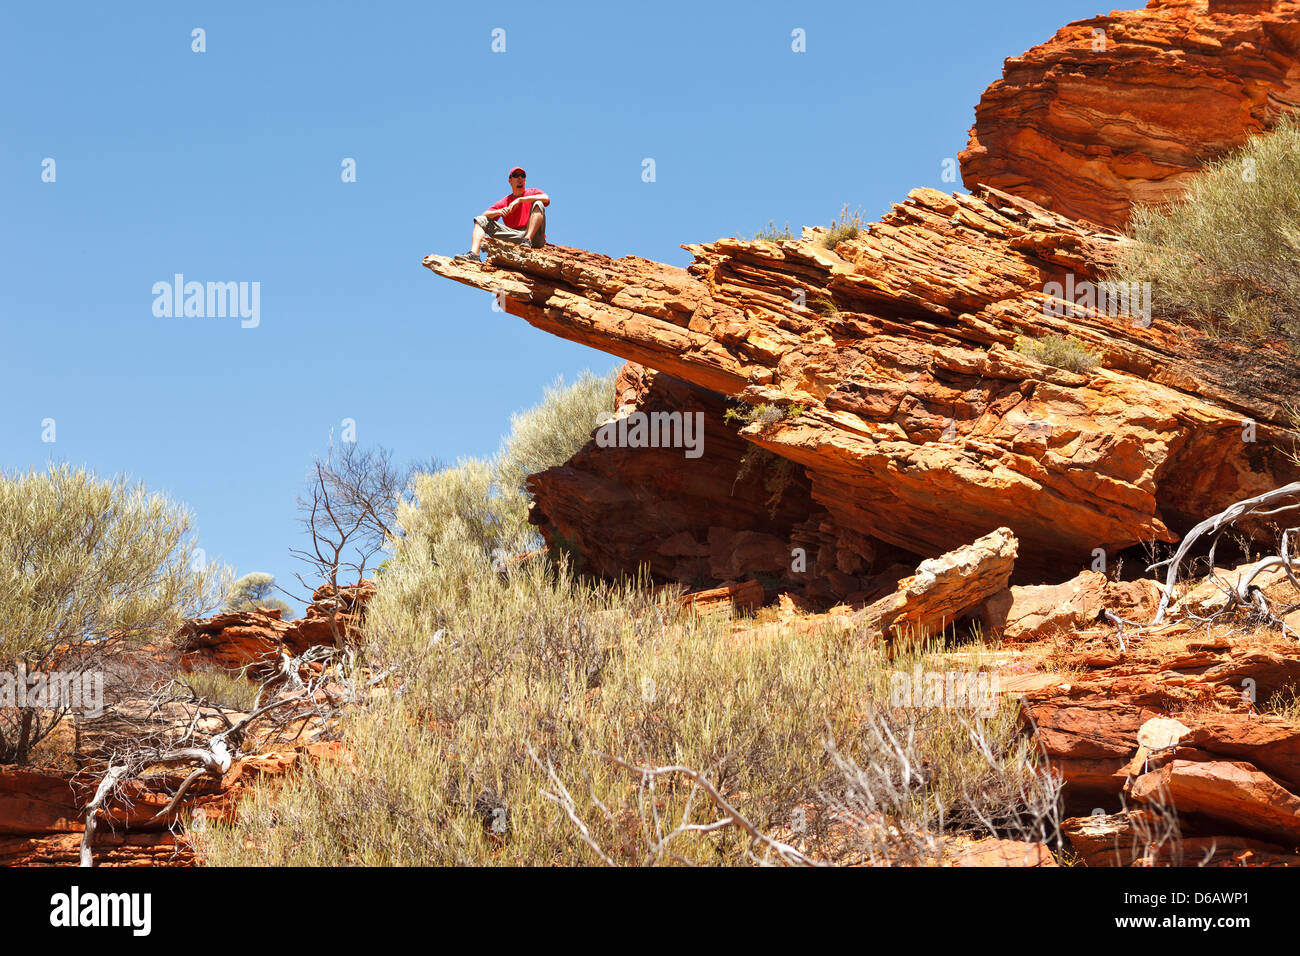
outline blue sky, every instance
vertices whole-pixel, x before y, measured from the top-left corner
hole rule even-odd
[[[873,219],[916,186],[961,187],[941,180],[943,161],[964,148],[976,101],[1003,64],[1069,22],[1107,11],[1094,0],[932,0],[928,3],[369,4],[165,3],[6,4],[0,17],[0,347],[0,469],[24,469],[57,460],[130,476],[189,505],[208,557],[292,583],[291,547],[303,544],[293,505],[312,459],[349,417],[362,444],[383,444],[405,461],[492,454],[515,411],[533,404],[556,376],[615,367],[616,358],[556,339],[490,308],[489,295],[439,279],[420,266],[424,254],[464,251],[472,217],[507,192],[506,171],[518,162],[553,199],[547,233],[554,243],[687,265],[679,244],[754,233],[769,223],[827,223],[847,201]],[[238,318],[157,318],[152,287],[178,273],[190,280],[260,282],[260,324],[244,329]],[[341,181],[343,159],[356,160],[356,182]],[[805,30],[806,53],[791,51],[793,29]],[[204,29],[206,52],[192,51],[194,28]],[[655,182],[642,181],[643,159],[655,160]],[[42,442],[44,419],[55,420],[55,442]],[[504,29],[505,52],[492,52],[494,29]],[[55,182],[42,182],[44,159],[54,159]]]

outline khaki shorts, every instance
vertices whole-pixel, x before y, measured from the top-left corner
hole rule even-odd
[[[505,225],[500,218],[490,219],[482,215],[474,218],[474,222],[483,228],[486,236],[496,240],[510,242],[517,244],[523,244],[525,237],[526,229],[518,229]],[[546,243],[545,222],[541,231],[532,239],[532,248],[542,248]],[[529,213],[530,217],[532,208],[542,208],[544,213],[545,205],[539,200],[533,203]]]

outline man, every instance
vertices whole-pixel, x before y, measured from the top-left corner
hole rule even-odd
[[[525,188],[526,172],[516,165],[508,174],[511,192],[474,219],[471,251],[454,256],[454,260],[479,262],[480,246],[485,237],[540,249],[545,245],[546,207],[550,202],[549,196],[538,188]]]

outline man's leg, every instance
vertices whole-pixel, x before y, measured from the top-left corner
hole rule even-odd
[[[538,201],[533,203],[526,231],[524,237],[524,244],[538,248],[535,242],[535,237],[540,235],[544,244],[545,230],[545,208],[542,202]]]
[[[471,247],[471,254],[476,257],[479,255],[481,244],[487,232],[487,227],[491,221],[486,219],[483,215],[475,218]]]

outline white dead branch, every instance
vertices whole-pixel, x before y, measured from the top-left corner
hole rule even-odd
[[[1171,558],[1149,565],[1148,572],[1167,566],[1162,596],[1152,625],[1162,625],[1174,594],[1184,560],[1193,546],[1206,535],[1213,535],[1207,560],[1215,580],[1228,598],[1228,603],[1223,609],[1206,618],[1200,618],[1188,612],[1188,616],[1203,622],[1242,608],[1252,609],[1270,623],[1283,629],[1284,633],[1295,634],[1282,620],[1282,616],[1296,608],[1291,607],[1278,611],[1274,610],[1268,599],[1254,581],[1264,571],[1280,567],[1292,584],[1300,591],[1300,581],[1290,553],[1289,536],[1298,529],[1290,528],[1282,533],[1279,554],[1268,557],[1254,566],[1251,572],[1235,582],[1228,582],[1214,573],[1215,553],[1220,536],[1236,522],[1244,518],[1263,518],[1300,508],[1300,482],[1294,482],[1257,496],[1235,503],[1223,511],[1201,522],[1188,532]]]
[[[602,758],[619,767],[640,775],[641,783],[638,793],[641,823],[649,844],[645,859],[647,865],[657,864],[666,856],[686,866],[693,862],[672,850],[673,842],[681,835],[707,833],[731,827],[739,829],[767,851],[762,857],[750,856],[759,864],[771,864],[773,853],[785,864],[800,866],[822,866],[826,864],[808,857],[793,847],[766,835],[726,800],[703,773],[682,765],[653,766],[636,764],[611,755],[601,754]],[[541,795],[563,812],[583,842],[607,865],[614,866],[615,862],[596,841],[587,825],[578,814],[576,802],[549,762],[544,762],[530,746],[528,755],[547,775],[552,790],[541,790]],[[671,775],[680,775],[690,780],[692,785],[676,825],[668,830],[661,815],[655,790],[658,778]],[[704,794],[723,815],[707,823],[689,823],[699,793]],[[616,816],[593,793],[592,800],[609,822],[617,824]]]
[[[257,748],[296,741],[311,727],[316,738],[328,730],[328,720],[345,703],[353,701],[376,683],[372,678],[359,683],[348,651],[317,645],[296,658],[283,655],[277,673],[261,684],[253,711],[231,720],[232,712],[199,696],[182,680],[173,680],[151,697],[143,714],[131,719],[131,730],[115,733],[106,770],[85,810],[85,826],[81,845],[80,866],[93,866],[93,843],[101,814],[112,799],[131,805],[125,786],[151,769],[189,766],[191,770],[164,807],[150,818],[151,823],[173,815],[195,783],[205,776],[219,781],[245,753],[244,745],[255,742]],[[216,718],[222,725],[218,733],[203,730]],[[321,663],[319,674],[306,665]],[[262,703],[278,687],[275,699]]]
[[[657,821],[657,811],[653,797],[653,784],[658,777],[668,775],[681,775],[693,782],[725,816],[709,824],[695,825],[684,824],[695,792],[688,799],[682,824],[659,841],[664,844],[677,835],[689,831],[708,832],[728,826],[735,826],[768,851],[763,858],[755,858],[756,862],[769,863],[772,852],[789,866],[825,866],[823,862],[812,859],[788,844],[774,839],[765,834],[734,807],[722,796],[704,774],[683,765],[652,766],[638,765],[606,753],[602,757],[615,765],[640,775],[651,794],[650,805]]]

